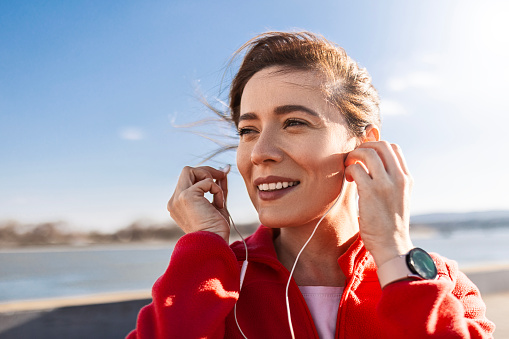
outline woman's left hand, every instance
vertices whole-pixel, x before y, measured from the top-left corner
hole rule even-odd
[[[387,261],[399,255],[405,254],[413,248],[409,233],[410,206],[410,198],[413,180],[409,172],[399,146],[385,141],[364,142],[350,153],[345,160],[345,172],[346,180],[350,182],[354,181],[357,185],[359,197],[359,220],[360,234],[366,248],[372,255],[378,267]]]

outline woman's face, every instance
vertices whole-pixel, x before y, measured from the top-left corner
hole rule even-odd
[[[241,98],[240,115],[238,124],[240,137],[237,153],[237,166],[244,180],[252,202],[258,212],[260,221],[268,227],[280,227],[301,225],[314,221],[325,213],[340,193],[344,169],[344,160],[348,152],[354,149],[357,140],[349,135],[344,119],[337,109],[327,103],[320,89],[322,79],[310,71],[302,71],[276,72],[280,67],[270,67],[255,74],[246,85]]]

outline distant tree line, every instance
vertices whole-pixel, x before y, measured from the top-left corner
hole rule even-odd
[[[184,233],[176,224],[170,222],[166,223],[152,223],[145,221],[136,221],[124,228],[110,233],[95,231],[86,232],[73,230],[70,226],[63,222],[48,222],[32,224],[23,224],[16,221],[4,221],[0,223],[0,248],[24,247],[31,246],[80,245],[133,243],[152,242],[163,242],[174,241],[181,237]],[[239,225],[238,227],[242,234],[246,236],[254,232],[258,224]],[[235,232],[232,232],[232,236],[235,236]]]
[[[479,220],[475,219],[471,220],[445,221],[443,222],[417,223],[411,223],[411,229],[429,229],[437,231],[443,234],[448,234],[453,232],[460,231],[476,229],[486,229],[484,230],[499,228],[504,228],[509,227],[509,218],[491,218],[493,219]]]
[[[154,223],[147,221],[135,221],[126,227],[113,232],[88,231],[90,232],[77,231],[64,222],[59,221],[30,224],[25,224],[15,221],[0,221],[0,248],[24,247],[29,246],[68,245],[118,244],[152,242],[164,242],[175,241],[185,233],[173,222],[162,223]],[[474,229],[489,229],[505,227],[509,227],[509,218],[495,218],[486,220],[470,220],[426,223],[411,223],[410,231],[434,231],[446,235],[453,232]],[[258,223],[252,223],[237,226],[244,237],[251,234],[258,228]],[[237,237],[236,232],[232,230],[231,238]]]

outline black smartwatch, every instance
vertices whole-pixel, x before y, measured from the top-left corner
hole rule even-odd
[[[407,254],[396,257],[388,261],[378,268],[377,272],[379,281],[382,288],[384,288],[387,284],[404,279],[411,278],[421,280],[432,280],[436,279],[438,275],[436,266],[431,256],[427,252],[420,248],[414,248],[407,253]]]

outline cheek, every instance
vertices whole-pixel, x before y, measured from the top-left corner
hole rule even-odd
[[[314,177],[319,180],[318,185],[322,184],[329,185],[329,180],[334,179],[337,177],[342,175],[344,171],[344,155],[339,153],[333,154],[318,154],[309,154],[305,161],[306,163],[307,171]]]
[[[245,173],[246,175],[247,167],[248,167],[246,163],[247,161],[246,157],[247,153],[244,147],[239,146],[237,147],[236,158],[237,167],[244,180],[246,179]]]
[[[297,162],[306,172],[309,177],[311,183],[321,191],[337,190],[336,186],[336,182],[341,182],[345,170],[344,161],[347,154],[342,147],[337,147],[328,143],[323,143],[310,149],[302,147],[299,153]]]
[[[237,167],[247,186],[249,187],[251,185],[247,185],[251,180],[251,170],[250,151],[247,147],[238,145],[236,156]]]
[[[293,153],[296,161],[302,164],[307,164],[304,166],[317,168],[320,172],[325,171],[330,171],[338,168],[343,163],[339,160],[343,158],[343,149],[328,139],[319,140],[315,140],[298,145],[293,145]]]
[[[256,210],[257,209],[256,200],[256,196],[257,192],[256,191],[251,184],[252,178],[252,164],[250,160],[250,156],[251,152],[247,147],[239,145],[237,149],[236,160],[237,164],[237,168],[242,176],[249,196]]]
[[[356,146],[356,139],[352,138],[345,138],[344,135],[347,131],[340,131],[339,133],[330,135],[322,143],[318,148],[317,146],[317,152],[315,153],[315,157],[321,159],[316,161],[321,161],[322,166],[326,166],[329,170],[333,170],[344,169],[344,162],[349,152],[353,150]]]

